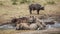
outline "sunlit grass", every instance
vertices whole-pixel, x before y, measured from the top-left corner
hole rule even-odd
[[[15,34],[20,33],[23,32],[21,33],[25,32],[34,31],[32,30],[0,30],[0,34]]]
[[[52,30],[53,31],[47,30],[15,30],[9,29],[11,30],[0,30],[0,34],[18,34],[22,33],[27,32],[27,34],[30,32],[30,33],[33,32],[34,33],[35,31],[35,34],[39,33],[39,34],[43,33],[41,34],[60,34],[60,33],[57,29],[56,31]]]
[[[29,9],[28,9],[29,4],[17,4],[17,5],[12,5],[12,2],[10,0],[0,0],[0,1],[2,1],[2,3],[0,2],[0,4],[1,6],[0,6],[0,23],[2,23],[2,22],[4,23],[6,20],[10,19],[11,17],[19,17],[19,16],[29,16],[30,14],[29,14]],[[54,2],[56,2],[56,5],[49,5],[49,4],[47,4],[47,2],[46,2],[47,0],[32,0],[32,3],[38,3],[42,5],[45,7],[45,10],[43,11],[42,10],[40,11],[39,17],[40,15],[47,15],[48,17],[49,15],[60,15],[60,0],[54,0]],[[28,30],[26,31],[26,30],[0,30],[0,34],[16,34],[16,33],[20,33],[20,32],[27,32],[31,30]],[[35,12],[34,11],[32,15],[37,15],[36,11]],[[51,33],[51,34],[55,34],[55,33]],[[60,34],[60,33],[56,33],[56,34]],[[59,3],[58,5],[57,3]],[[20,3],[20,1],[19,2]],[[31,1],[31,0],[30,0]],[[48,0],[49,1],[49,0]],[[51,0],[50,0],[51,1]]]
[[[0,6],[0,18],[1,20],[0,21],[1,24],[4,21],[5,22],[5,20],[9,20],[10,18],[12,18],[12,17],[19,17],[19,16],[30,16],[29,9],[28,9],[29,4],[17,4],[17,5],[12,5],[12,2],[10,0],[4,0],[2,2],[5,5]],[[49,5],[49,4],[46,4],[47,2],[46,2],[47,0],[33,0],[34,3],[38,3],[45,7],[45,10],[42,10],[40,11],[39,17],[40,15],[47,15],[48,17],[49,15],[60,15],[60,2],[59,2],[59,4],[57,2],[60,1],[60,0],[56,0],[54,2],[56,2],[56,5]],[[32,15],[37,15],[36,11],[34,11]],[[0,0],[1,1],[1,0]],[[30,0],[31,1],[31,0]],[[49,0],[48,0],[49,1]],[[51,0],[50,0],[51,1]],[[19,1],[20,2],[20,1]],[[45,4],[44,4],[45,3]]]

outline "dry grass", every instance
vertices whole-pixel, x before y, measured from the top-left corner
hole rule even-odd
[[[18,5],[12,5],[11,1],[10,0],[0,0],[0,1],[2,1],[3,5],[0,5],[0,23],[3,23],[6,22],[7,20],[10,20],[12,17],[17,17],[18,18],[19,16],[29,16],[30,14],[29,14],[28,6],[29,4],[22,4],[20,5],[19,3]],[[35,2],[34,3],[38,3],[44,6],[45,6],[45,10],[40,12],[39,17],[40,15],[46,15],[49,16],[49,15],[53,15],[54,16],[54,15],[57,15],[60,16],[60,0],[52,0],[55,1],[56,4],[53,5],[48,5],[48,4],[46,4],[47,2],[46,1],[49,1],[49,0],[34,0]],[[0,30],[0,34],[15,34],[16,32],[21,32],[21,31],[16,31],[16,30]],[[32,15],[37,15],[35,10],[35,12],[34,11]],[[51,1],[51,0],[50,0]]]
[[[1,3],[3,3],[3,5],[0,5],[0,23],[5,22],[8,20],[9,20],[13,17],[17,17],[18,18],[20,16],[29,16],[30,14],[29,15],[28,5],[30,4],[24,4],[12,5],[12,4],[11,0],[0,0]],[[46,7],[45,8],[45,10],[43,12],[41,9],[39,17],[41,15],[45,15],[49,16],[50,15],[54,15],[52,16],[56,15],[60,16],[60,0],[52,0],[57,4],[52,5],[54,4],[51,5],[47,4],[47,1],[53,1],[51,0],[32,0],[35,2],[33,3],[38,3]],[[37,15],[36,11],[34,11],[32,15]],[[46,4],[47,5],[45,5],[45,4]]]
[[[0,30],[0,34],[14,34],[26,32],[33,31],[31,30]]]
[[[0,34],[60,34],[60,29],[50,29],[46,30],[39,30],[41,31],[35,30],[0,30]]]
[[[11,0],[0,0],[0,2],[4,5],[0,5],[0,23],[5,22],[13,17],[17,17],[18,18],[20,16],[29,16],[30,14],[29,13],[29,9],[28,8],[29,4],[24,4],[12,5],[12,4]],[[48,16],[50,15],[53,16],[57,16],[55,15],[60,16],[60,0],[52,0],[57,4],[53,4],[51,5],[47,4],[47,1],[53,1],[51,0],[32,0],[35,2],[33,3],[38,3],[44,6],[45,6],[45,10],[43,12],[41,9],[40,14],[40,15],[44,15]],[[36,11],[34,11],[32,15],[37,15]]]

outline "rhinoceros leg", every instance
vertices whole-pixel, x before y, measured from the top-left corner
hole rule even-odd
[[[39,11],[41,10],[37,10],[37,14],[39,14]]]

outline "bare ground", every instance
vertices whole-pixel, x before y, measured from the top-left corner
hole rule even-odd
[[[17,33],[18,34],[58,34],[60,31],[60,29],[48,29],[46,30],[35,31],[31,31],[29,32]]]

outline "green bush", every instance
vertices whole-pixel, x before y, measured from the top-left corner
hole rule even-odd
[[[26,3],[28,4],[34,2],[33,0],[11,0],[13,5],[17,5],[17,3],[23,4]]]
[[[11,0],[13,5],[17,5],[17,0]]]
[[[21,3],[19,4],[30,3],[30,0],[21,0],[20,2]]]
[[[13,5],[17,5],[17,3],[24,4],[25,3],[29,3],[27,4],[34,2],[33,0],[11,0]]]
[[[55,2],[53,1],[47,1],[47,4],[55,4]]]
[[[11,3],[14,5],[17,5],[17,3],[15,2]]]
[[[0,5],[3,5],[3,3],[0,3]]]
[[[3,5],[2,1],[0,1],[0,5]]]

